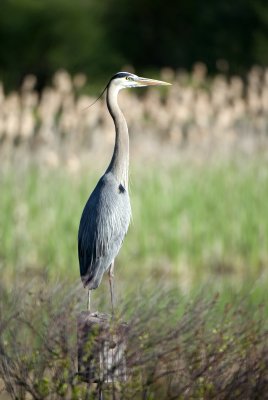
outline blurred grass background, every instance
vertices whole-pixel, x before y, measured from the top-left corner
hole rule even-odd
[[[0,398],[88,398],[87,389],[76,378],[76,335],[74,323],[77,313],[85,308],[86,296],[80,281],[77,253],[77,231],[82,210],[87,199],[109,162],[114,144],[114,128],[103,97],[91,108],[87,109],[115,72],[123,70],[171,82],[172,87],[123,91],[118,97],[128,123],[130,135],[130,190],[133,220],[115,265],[117,309],[123,319],[131,321],[134,355],[141,344],[137,369],[129,383],[129,398],[163,398],[167,387],[166,398],[246,399],[267,397],[268,229],[268,33],[268,3],[264,0],[208,1],[184,0],[153,1],[99,0],[1,0],[0,13],[0,358]],[[93,309],[110,312],[108,284],[105,279],[93,296]],[[164,366],[169,373],[163,381],[157,379]]]
[[[133,213],[133,220],[117,261],[116,270],[116,280],[122,291],[130,290],[145,282],[158,286],[161,281],[177,286],[182,292],[190,294],[206,285],[213,291],[238,291],[245,287],[257,285],[264,295],[267,291],[268,229],[267,181],[268,171],[262,167],[267,161],[263,156],[251,159],[239,158],[229,161],[211,161],[198,164],[182,162],[160,168],[150,165],[143,168],[134,163],[131,169],[131,193]],[[2,282],[11,285],[25,279],[30,280],[37,275],[42,281],[55,282],[63,280],[70,283],[78,280],[77,241],[77,230],[82,208],[97,180],[95,168],[84,168],[80,174],[73,174],[63,169],[52,170],[29,166],[20,170],[8,167],[1,171],[0,224],[1,247],[0,256]]]

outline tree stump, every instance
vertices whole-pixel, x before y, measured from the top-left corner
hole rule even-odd
[[[85,311],[79,314],[77,320],[78,357],[78,373],[82,380],[88,383],[111,383],[117,381],[126,381],[127,375],[125,354],[126,348],[126,339],[128,328],[127,323],[120,323],[111,319],[110,315],[97,313],[90,313]]]

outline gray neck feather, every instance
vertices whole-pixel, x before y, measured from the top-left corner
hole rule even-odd
[[[107,89],[107,103],[108,109],[113,119],[115,126],[115,142],[113,154],[111,161],[106,172],[112,172],[120,184],[121,182],[125,188],[128,189],[128,177],[129,155],[129,137],[127,124],[123,114],[118,105],[117,98],[119,89],[111,82]]]

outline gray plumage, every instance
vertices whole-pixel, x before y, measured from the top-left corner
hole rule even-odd
[[[80,273],[84,286],[88,286],[89,289],[96,289],[99,285],[103,275],[108,269],[117,255],[127,232],[131,216],[131,210],[129,196],[127,190],[117,180],[112,172],[108,172],[103,175],[92,193],[84,209],[81,219],[78,237],[78,248],[80,267]]]
[[[129,142],[128,127],[122,112],[119,107],[117,101],[117,97],[120,90],[124,88],[139,87],[151,85],[167,85],[167,83],[155,80],[144,78],[125,72],[119,72],[113,76],[107,86],[107,106],[115,125],[115,142],[114,149],[111,161],[105,173],[101,178],[89,198],[82,213],[78,235],[78,252],[81,278],[84,286],[88,288],[88,311],[90,306],[90,290],[95,289],[99,286],[105,272],[109,271],[110,288],[111,294],[112,310],[113,308],[113,274],[114,260],[118,253],[128,229],[131,217],[131,209],[128,191]]]

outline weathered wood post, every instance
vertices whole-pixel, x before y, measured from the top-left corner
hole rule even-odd
[[[110,315],[84,311],[79,314],[77,320],[78,361],[78,373],[81,379],[88,383],[112,383],[118,381],[126,381],[127,377],[126,361],[125,357],[126,345],[126,339],[129,326],[125,323],[120,323],[112,319]]]

